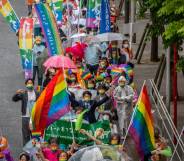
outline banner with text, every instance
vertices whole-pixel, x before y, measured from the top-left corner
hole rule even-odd
[[[7,0],[0,0],[0,12],[6,20],[10,25],[11,29],[15,32],[18,32],[20,26],[20,22],[18,17],[12,7],[9,1]]]
[[[39,3],[34,5],[35,9],[38,16],[38,18],[42,28],[48,49],[48,52],[50,56],[59,55],[59,54],[63,54],[63,51],[60,37],[59,33],[55,19],[55,18],[48,4],[44,3]]]
[[[101,9],[100,24],[100,33],[104,33],[111,32],[111,28],[110,13],[110,7],[109,0],[101,0]]]
[[[91,28],[95,28],[99,27],[100,17],[100,12],[101,0],[88,0],[87,7],[87,16],[86,23],[86,27]]]
[[[62,8],[63,0],[51,0],[50,5],[52,10],[54,14],[58,25],[61,25],[62,21],[62,10],[63,6]]]
[[[72,126],[70,121],[63,120],[59,120],[55,122],[55,123],[48,127],[46,131],[45,132],[45,137],[44,135],[45,140],[47,140],[51,137],[57,137],[59,140],[60,144],[70,145],[73,141],[73,137],[72,130],[74,133],[74,138],[77,144],[84,145],[93,145],[94,143],[93,141],[89,140],[89,138],[85,135],[84,135],[79,132],[75,130],[75,122],[72,122]],[[99,122],[92,124],[84,124],[83,122],[81,129],[84,129],[92,135],[95,136],[97,131],[100,129],[103,129],[103,131],[102,135],[100,139],[104,144],[108,144],[109,143],[110,131],[110,125],[109,121],[99,121]]]

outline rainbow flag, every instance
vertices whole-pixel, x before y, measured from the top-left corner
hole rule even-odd
[[[133,115],[132,123],[131,123],[129,132],[133,138],[135,142],[136,147],[142,161],[144,161],[144,156],[148,155],[152,151],[153,151],[155,147],[154,130],[154,126],[153,119],[151,111],[151,106],[146,86],[144,84],[141,94],[140,94],[138,102]]]
[[[60,37],[56,22],[55,18],[50,8],[47,3],[39,3],[34,5],[36,13],[37,13],[39,21],[41,25],[44,35],[48,49],[48,52],[50,56],[52,56],[62,54],[64,53],[62,46]]]
[[[81,78],[84,80],[90,79],[92,76],[92,75],[88,69],[87,71],[85,71],[82,73]]]
[[[7,0],[0,0],[0,12],[6,20],[10,25],[11,29],[15,32],[18,32],[20,26],[20,22],[18,17],[12,7],[9,1]]]
[[[123,70],[117,67],[116,68],[112,68],[111,71],[111,75],[114,76],[121,74],[123,71]]]
[[[47,127],[54,122],[59,119],[67,113],[69,112],[69,108],[70,102],[69,97],[67,91],[67,85],[64,79],[64,74],[62,70],[59,70],[58,72],[50,82],[41,94],[40,96],[34,105],[32,112],[31,117],[33,124],[34,129],[36,130],[40,130],[43,132],[46,127]]]
[[[42,135],[41,131],[33,131],[31,132],[32,134],[32,138],[36,138],[36,139],[40,140],[41,135]]]

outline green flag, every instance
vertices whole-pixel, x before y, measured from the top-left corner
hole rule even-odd
[[[83,120],[84,114],[90,110],[87,109],[85,110],[77,116],[77,119],[75,125],[75,130],[78,131],[81,129]]]
[[[94,142],[91,140],[89,140],[89,137],[75,130],[75,122],[72,122],[64,120],[58,120],[48,127],[45,131],[44,139],[47,141],[50,137],[54,137],[58,138],[60,144],[64,144],[67,146],[73,143],[73,135],[77,144],[84,145],[94,145]],[[100,121],[93,124],[89,124],[83,123],[81,127],[81,129],[83,129],[87,131],[89,133],[94,136],[98,129],[103,129],[103,135],[100,140],[105,144],[109,144],[110,132],[111,132],[110,125],[109,121],[105,120],[104,121]]]

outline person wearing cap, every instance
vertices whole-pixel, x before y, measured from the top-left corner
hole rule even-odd
[[[126,84],[126,78],[123,76],[121,76],[118,81],[118,85],[114,90],[113,95],[116,102],[117,108],[116,106],[118,117],[118,121],[121,137],[122,135],[122,139],[125,134],[128,126],[128,125],[130,114],[132,110],[131,111],[132,104],[134,93],[133,88]]]
[[[42,86],[43,74],[39,69],[40,69],[38,65],[38,61],[39,57],[41,57],[43,54],[45,47],[46,46],[42,45],[42,37],[40,36],[36,36],[35,41],[32,52],[33,52],[33,81],[35,81],[36,75],[37,74],[38,81],[38,85],[41,86]]]

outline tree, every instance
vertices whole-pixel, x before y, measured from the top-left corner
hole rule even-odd
[[[174,43],[176,43],[178,47],[178,49],[180,49],[180,45],[183,43],[184,37],[184,0],[164,0],[164,3],[163,1],[162,6],[158,12],[158,17],[159,17],[165,20],[164,22],[165,24],[165,31],[162,36],[163,37],[165,46],[169,46]],[[180,58],[177,65],[177,68],[184,71],[184,62],[183,58]]]
[[[176,43],[179,45],[181,44],[184,38],[184,0],[138,0],[141,6],[140,15],[142,15],[148,10],[150,11],[152,24],[151,27],[150,37],[151,37],[153,38],[151,39],[156,41],[156,37],[161,35],[163,40],[164,44],[165,47],[169,46],[174,43]],[[153,50],[157,50],[154,48],[152,48],[152,52],[151,57],[156,58],[157,56]],[[153,42],[151,43],[155,43],[157,42]]]
[[[151,61],[158,61],[158,36],[163,34],[162,33],[164,32],[164,24],[162,20],[160,19],[158,19],[158,12],[160,9],[161,4],[162,6],[162,0],[138,0],[140,5],[140,16],[142,16],[148,9],[150,12],[150,16],[152,23],[150,27],[150,32],[149,36],[151,37]]]

